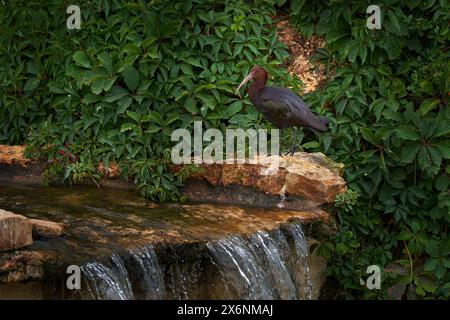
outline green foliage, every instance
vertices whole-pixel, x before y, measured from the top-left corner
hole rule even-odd
[[[205,128],[252,127],[257,129],[268,125],[247,100],[241,101],[233,93],[235,86],[255,63],[266,67],[277,85],[297,88],[300,84],[291,78],[280,65],[287,56],[284,46],[277,41],[272,19],[277,5],[289,8],[292,20],[304,35],[316,33],[325,38],[327,46],[314,57],[335,72],[323,90],[309,94],[304,99],[316,110],[326,114],[330,121],[330,131],[303,145],[307,150],[325,152],[329,157],[346,165],[345,176],[350,191],[336,199],[335,210],[340,228],[334,237],[320,244],[317,251],[328,259],[328,275],[338,281],[341,289],[336,297],[359,298],[387,298],[390,285],[400,285],[418,297],[448,299],[450,295],[450,242],[448,234],[450,215],[450,114],[449,103],[450,72],[448,44],[449,30],[449,3],[443,0],[411,1],[378,1],[382,11],[382,30],[366,29],[366,11],[369,1],[239,1],[194,0],[190,1],[88,0],[81,3],[82,30],[66,30],[66,3],[58,0],[30,1],[19,0],[11,4],[0,3],[0,130],[0,143],[28,143],[29,149],[52,162],[46,175],[49,179],[55,176],[74,182],[88,177],[95,178],[94,166],[99,162],[117,161],[124,176],[133,176],[141,193],[156,201],[181,199],[177,188],[191,168],[174,173],[169,170],[170,136],[174,128],[191,128],[194,120],[203,120]],[[369,290],[359,283],[367,267],[374,264],[384,267],[382,290]]]
[[[347,190],[346,192],[340,193],[337,195],[334,201],[334,205],[341,208],[346,212],[352,212],[354,206],[358,203],[358,199],[359,195],[358,192],[356,192],[352,190]]]
[[[189,1],[142,1],[138,0],[84,1],[80,4],[82,19],[81,30],[67,30],[66,25],[66,3],[56,0],[40,1],[15,1],[13,5],[0,4],[0,23],[4,27],[0,36],[0,143],[27,143],[34,152],[53,161],[52,169],[47,172],[49,179],[54,176],[71,181],[94,175],[93,165],[99,162],[118,161],[124,175],[133,175],[141,192],[150,198],[158,201],[179,199],[179,178],[169,171],[168,152],[172,146],[170,139],[172,131],[177,128],[192,128],[193,121],[202,119],[206,128],[214,128],[268,126],[247,100],[241,101],[233,93],[235,86],[254,64],[265,66],[277,83],[287,83],[289,77],[286,71],[279,67],[288,54],[283,45],[277,40],[271,17],[275,12],[271,1],[252,3],[238,0],[226,1],[195,0]],[[78,162],[73,164],[60,150],[69,152]],[[295,87],[299,82],[290,82]]]
[[[345,164],[345,177],[349,187],[360,195],[357,199],[348,193],[336,198],[335,210],[340,226],[336,236],[318,246],[318,251],[329,260],[328,275],[339,282],[338,297],[389,298],[388,287],[400,284],[410,297],[449,299],[450,295],[450,239],[448,233],[448,224],[450,220],[450,108],[448,108],[450,83],[450,55],[448,48],[450,7],[448,1],[385,1],[377,2],[382,12],[382,30],[369,30],[365,27],[368,2],[320,1],[292,1],[290,7],[292,20],[302,32],[309,34],[316,33],[325,37],[327,45],[317,56],[317,60],[336,67],[334,78],[330,80],[324,90],[310,94],[306,99],[311,104],[325,107],[335,114],[330,133],[321,136],[318,150],[325,150],[330,157]],[[372,263],[384,267],[382,290],[369,290],[358,282],[361,277],[367,277],[365,270]]]

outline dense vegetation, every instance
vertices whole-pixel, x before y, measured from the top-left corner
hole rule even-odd
[[[336,236],[319,248],[322,254],[330,260],[329,274],[348,290],[342,293],[347,297],[358,297],[362,289],[357,274],[364,279],[367,266],[373,264],[384,266],[389,273],[385,272],[381,291],[364,291],[365,298],[386,294],[387,287],[396,284],[391,290],[400,293],[408,292],[408,297],[450,298],[450,240],[448,232],[450,217],[450,163],[450,111],[448,107],[450,87],[449,19],[450,9],[448,1],[387,1],[377,1],[382,11],[382,30],[367,30],[365,11],[370,3],[329,1],[299,1],[291,4],[291,18],[304,34],[315,32],[325,37],[327,46],[316,58],[336,68],[334,79],[328,83],[325,89],[308,97],[310,104],[324,106],[335,114],[335,124],[330,135],[331,141],[324,137],[321,144],[329,156],[346,164],[346,180],[352,192],[338,199],[337,216],[340,227]]]
[[[345,175],[350,191],[337,199],[334,210],[339,226],[337,234],[318,246],[316,251],[329,260],[329,282],[337,282],[339,290],[331,293],[337,298],[388,297],[392,287],[411,298],[450,298],[450,239],[448,233],[450,214],[450,111],[448,107],[450,76],[448,37],[449,1],[379,1],[383,19],[382,30],[367,30],[365,9],[372,3],[339,1],[212,1],[202,0],[186,1],[90,0],[81,3],[82,21],[81,30],[66,29],[67,3],[57,0],[15,1],[13,5],[0,5],[0,24],[4,26],[0,35],[0,143],[28,143],[30,151],[53,161],[47,175],[75,181],[88,177],[96,178],[95,164],[114,160],[120,164],[122,174],[133,176],[144,195],[156,201],[179,200],[178,188],[185,172],[175,175],[169,172],[172,129],[191,126],[194,120],[203,120],[205,127],[225,128],[234,126],[260,128],[269,126],[247,101],[240,101],[233,93],[235,86],[252,65],[259,64],[267,68],[274,82],[298,89],[302,84],[288,76],[284,68],[280,67],[289,54],[277,40],[272,20],[277,10],[287,12],[302,34],[316,33],[325,37],[327,46],[314,57],[332,70],[334,75],[323,89],[305,96],[312,108],[330,119],[330,132],[302,145],[306,150],[323,152],[346,165]],[[381,290],[369,290],[360,284],[367,267],[374,264],[386,268]]]

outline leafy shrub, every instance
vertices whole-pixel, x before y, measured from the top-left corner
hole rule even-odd
[[[179,199],[177,188],[180,178],[169,172],[170,136],[173,129],[191,127],[194,120],[203,120],[205,128],[246,127],[264,127],[268,125],[246,99],[242,101],[233,94],[236,85],[253,64],[263,65],[269,70],[275,81],[297,86],[279,66],[288,55],[283,44],[278,42],[272,24],[273,6],[271,2],[218,1],[83,1],[81,5],[82,23],[80,30],[67,30],[66,25],[66,3],[55,0],[40,1],[17,1],[12,5],[1,4],[0,24],[8,26],[0,36],[0,79],[2,83],[0,95],[0,143],[28,143],[30,150],[51,159],[53,165],[49,173],[71,180],[94,173],[92,163],[117,161],[124,175],[133,175],[141,191],[151,199],[160,201]],[[85,163],[74,165],[66,153]],[[85,175],[80,172],[83,168],[87,170]]]
[[[318,252],[328,259],[328,275],[341,285],[336,297],[359,298],[389,297],[388,288],[394,285],[404,288],[408,296],[449,299],[450,293],[450,240],[448,234],[450,202],[450,139],[448,23],[449,1],[379,1],[383,16],[382,30],[368,30],[365,25],[368,2],[320,1],[170,1],[109,0],[85,1],[81,4],[82,29],[69,31],[65,26],[67,4],[58,0],[30,1],[18,0],[12,5],[0,4],[0,25],[5,26],[0,34],[0,143],[28,143],[30,150],[53,161],[48,176],[58,175],[71,181],[95,175],[94,165],[100,162],[118,161],[124,176],[133,175],[140,190],[149,198],[160,201],[179,199],[177,188],[186,174],[186,170],[176,176],[169,171],[170,134],[174,128],[190,127],[195,120],[203,120],[205,127],[264,127],[269,126],[248,102],[237,99],[233,94],[234,87],[254,63],[266,66],[276,84],[297,88],[300,84],[279,67],[288,54],[277,40],[271,17],[275,14],[275,5],[282,5],[303,34],[316,33],[325,37],[327,47],[316,55],[315,60],[336,67],[334,77],[323,90],[309,94],[304,98],[316,111],[326,109],[331,131],[308,145],[309,150],[325,152],[328,156],[346,164],[345,177],[352,191],[338,198],[334,209],[340,226],[336,236],[318,246]],[[385,267],[382,290],[368,290],[359,283],[367,267],[373,263]]]
[[[328,274],[339,283],[338,297],[389,297],[388,287],[400,286],[407,297],[437,298],[448,299],[450,295],[450,239],[448,233],[448,224],[450,220],[450,163],[450,111],[448,107],[450,83],[450,55],[448,48],[450,7],[448,1],[384,1],[377,2],[382,12],[382,30],[370,30],[366,29],[366,9],[371,3],[363,1],[356,2],[326,1],[293,1],[289,6],[292,21],[305,34],[316,33],[325,37],[327,48],[316,55],[315,60],[336,65],[335,75],[324,90],[310,94],[306,100],[313,104],[319,104],[335,113],[335,120],[330,133],[322,135],[320,150],[325,149],[329,157],[346,164],[345,177],[349,187],[360,195],[355,205],[351,196],[338,198],[335,208],[340,226],[339,232],[333,238],[319,246],[318,251],[329,260]],[[369,290],[360,284],[359,277],[366,277],[366,268],[373,263],[384,267],[382,290]]]

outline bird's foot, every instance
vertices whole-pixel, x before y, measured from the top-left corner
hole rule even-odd
[[[284,156],[288,156],[286,155],[293,156],[295,154],[296,148],[295,150],[295,145],[291,146],[291,147],[288,152],[285,153]]]
[[[289,151],[281,155],[286,156],[294,156],[295,154],[295,150],[293,151],[289,150]]]

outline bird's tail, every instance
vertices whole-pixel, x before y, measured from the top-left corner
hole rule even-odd
[[[317,115],[313,115],[313,117],[311,117],[309,123],[309,127],[310,127],[318,131],[319,131],[323,132],[328,131],[328,126],[329,122],[327,118],[326,117],[322,117]]]

